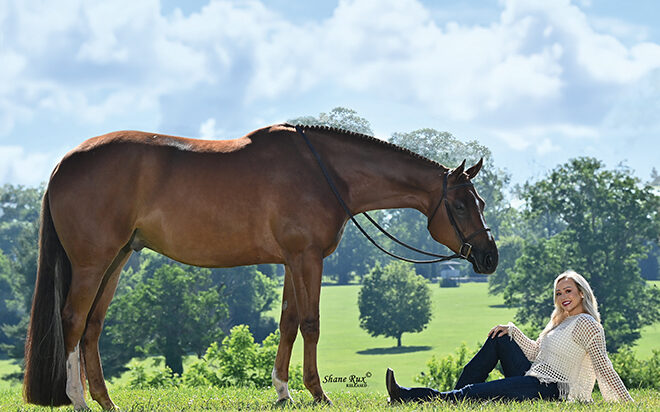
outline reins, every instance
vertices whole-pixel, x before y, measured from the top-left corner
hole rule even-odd
[[[458,258],[468,259],[472,249],[472,245],[468,241],[478,234],[485,231],[489,231],[491,228],[485,228],[478,230],[466,237],[459,228],[451,211],[446,201],[445,204],[450,223],[457,234],[462,243],[459,252],[452,255],[442,255],[424,251],[407,244],[393,236],[383,228],[365,212],[362,213],[372,225],[374,225],[379,231],[398,244],[410,250],[428,256],[434,257],[437,259],[423,260],[419,260],[403,257],[387,250],[376,242],[359,223],[346,204],[340,194],[318,152],[317,152],[300,125],[295,125],[296,130],[303,138],[316,160],[327,182],[338,201],[348,216],[358,229],[373,245],[384,253],[394,258],[404,261],[417,264],[422,264],[435,263]],[[438,209],[445,199],[448,191],[461,187],[468,186],[472,186],[471,182],[458,184],[448,188],[448,172],[444,174],[443,188],[443,192],[440,200],[428,220],[429,225],[436,214]]]

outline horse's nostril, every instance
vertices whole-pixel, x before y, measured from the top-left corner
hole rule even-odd
[[[493,258],[491,254],[487,254],[484,259],[484,266],[489,269],[493,267]]]

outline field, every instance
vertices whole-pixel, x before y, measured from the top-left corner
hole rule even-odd
[[[502,307],[500,298],[487,295],[487,284],[469,283],[456,288],[439,288],[436,284],[432,285],[434,308],[434,317],[425,331],[417,334],[403,334],[402,348],[397,348],[395,339],[375,338],[359,328],[358,313],[356,305],[359,286],[323,286],[321,298],[321,336],[319,344],[319,368],[321,380],[335,378],[365,377],[366,387],[346,387],[347,383],[324,383],[324,387],[340,409],[381,410],[385,405],[384,373],[387,367],[394,368],[399,383],[413,386],[413,377],[426,368],[425,364],[433,355],[442,356],[453,352],[463,341],[473,348],[483,341],[488,330],[495,324],[507,322],[513,318],[515,310]],[[275,396],[274,390],[258,391],[247,389],[216,390],[182,389],[137,391],[122,387],[125,379],[116,379],[111,386],[111,393],[124,410],[199,410],[207,408],[216,410],[231,409],[269,409]],[[0,410],[21,410],[20,387],[0,381]],[[636,349],[639,357],[649,356],[652,349],[660,349],[660,324],[645,329]],[[637,391],[632,396],[644,402],[614,410],[660,410],[660,396],[659,392]],[[566,410],[566,405],[537,402],[535,403],[507,405],[509,410]],[[456,406],[453,410],[499,410],[502,404]],[[306,391],[294,393],[299,408],[311,408],[311,399]],[[292,358],[292,366],[302,362],[302,339],[298,336]],[[0,376],[17,369],[10,361],[0,361]],[[571,405],[568,409],[582,410],[591,407],[582,405]],[[419,410],[420,408],[402,407],[401,410]],[[277,308],[272,315],[280,313]],[[440,403],[434,407],[447,406]]]
[[[422,405],[412,404],[389,407],[384,394],[352,391],[328,392],[334,403],[334,407],[330,408],[313,404],[311,397],[306,391],[293,391],[296,403],[284,409],[274,404],[275,390],[263,390],[229,388],[219,389],[176,389],[134,390],[123,388],[114,388],[112,395],[122,411],[135,412],[149,411],[170,412],[184,411],[189,412],[208,410],[218,411],[235,410],[280,410],[345,411],[381,411],[385,410],[394,412],[446,410],[458,412],[468,411],[495,412],[503,410],[516,412],[553,411],[612,411],[616,412],[637,411],[660,411],[660,392],[635,390],[630,393],[636,401],[631,404],[611,404],[596,400],[596,404],[587,404],[541,401],[513,403],[487,402],[461,403],[454,405],[439,401]],[[8,390],[0,390],[0,411],[43,411],[48,409],[42,407],[26,406],[20,401],[20,389],[16,388]],[[92,402],[89,406],[95,411],[100,411],[100,407]],[[72,411],[70,407],[55,410]]]
[[[359,286],[326,286],[322,288],[321,303],[321,335],[319,343],[319,372],[322,380],[327,375],[340,376],[361,375],[371,372],[371,383],[366,390],[383,391],[384,374],[387,367],[393,368],[399,381],[405,385],[412,385],[414,376],[425,369],[425,364],[433,355],[442,356],[453,352],[463,341],[471,348],[481,344],[492,326],[512,320],[516,310],[502,307],[500,297],[488,295],[486,283],[466,283],[457,288],[439,288],[437,284],[431,285],[433,294],[433,319],[422,333],[402,335],[402,348],[396,348],[396,339],[380,337],[375,338],[359,327],[357,301]],[[649,357],[653,349],[660,349],[660,323],[644,329],[636,349],[639,357]],[[302,362],[302,340],[299,335],[295,345],[291,363]],[[323,386],[329,390],[339,391],[346,385],[330,383]]]

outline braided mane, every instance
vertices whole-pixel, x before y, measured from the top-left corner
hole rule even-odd
[[[343,135],[358,139],[374,144],[380,145],[399,152],[428,163],[436,167],[448,170],[449,168],[437,162],[419,154],[408,149],[384,140],[379,139],[373,136],[368,135],[340,128],[323,125],[310,125],[300,124],[298,125],[308,130],[325,132]],[[295,127],[296,126],[286,123],[283,126]]]

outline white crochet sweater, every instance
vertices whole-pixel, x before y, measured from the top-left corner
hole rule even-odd
[[[538,378],[540,382],[548,383],[557,382],[561,399],[572,401],[593,401],[591,396],[596,378],[605,401],[631,401],[632,399],[607,355],[603,328],[592,316],[583,313],[569,317],[543,337],[533,341],[522,333],[513,323],[509,323],[508,334],[520,347],[532,364],[526,375]]]

